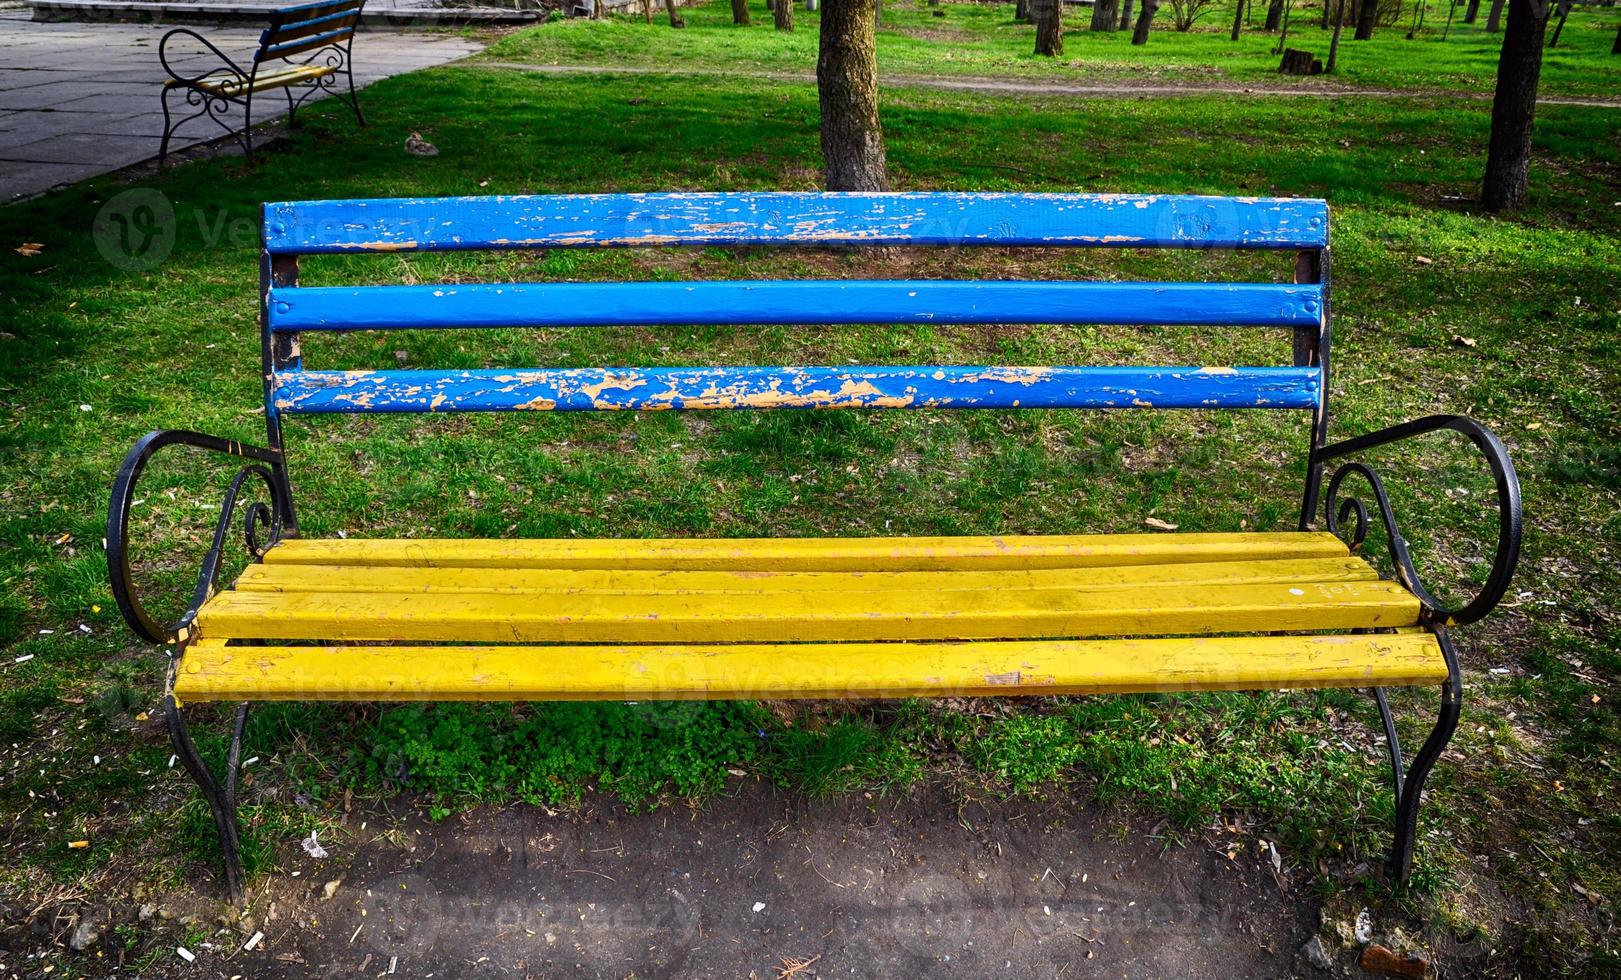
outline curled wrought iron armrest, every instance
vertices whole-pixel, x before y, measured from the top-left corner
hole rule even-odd
[[[137,634],[152,643],[175,643],[216,588],[221,556],[242,487],[251,478],[263,482],[271,503],[253,501],[245,511],[244,541],[249,552],[256,558],[294,527],[290,489],[279,452],[187,430],[157,430],[139,439],[123,460],[112,487],[106,534],[106,547],[111,589],[122,615]],[[184,615],[173,625],[161,626],[137,598],[130,572],[128,529],[135,487],[147,463],[159,450],[172,445],[190,446],[250,461],[237,471],[226,492],[210,549],[204,557],[192,601]]]
[[[1412,562],[1406,540],[1400,533],[1383,481],[1369,466],[1357,461],[1344,463],[1331,476],[1324,499],[1325,519],[1330,532],[1339,533],[1341,523],[1354,514],[1357,523],[1352,536],[1353,548],[1365,539],[1369,522],[1367,507],[1356,497],[1338,498],[1343,479],[1355,473],[1371,486],[1388,538],[1392,558],[1400,581],[1422,601],[1427,620],[1445,625],[1462,625],[1478,621],[1497,605],[1509,587],[1520,553],[1523,524],[1521,497],[1517,475],[1506,447],[1490,429],[1466,416],[1436,415],[1393,426],[1325,447],[1315,455],[1318,465],[1445,428],[1464,434],[1485,457],[1495,481],[1499,507],[1499,531],[1493,564],[1484,587],[1471,601],[1456,609],[1447,608],[1423,585]]]
[[[226,70],[238,77],[247,78],[251,73],[245,70],[204,36],[193,30],[186,28],[176,28],[166,33],[160,41],[159,52],[160,64],[173,80],[188,85],[193,85],[206,78],[219,74],[222,70]],[[224,63],[225,69],[213,68],[196,75],[184,75],[178,72],[169,63],[166,52],[167,43],[177,36],[184,36],[196,41],[206,48]]]

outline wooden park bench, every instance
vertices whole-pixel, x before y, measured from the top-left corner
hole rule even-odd
[[[332,94],[350,106],[359,124],[365,126],[353,81],[351,47],[365,0],[319,0],[273,11],[250,61],[245,68],[196,31],[184,27],[171,30],[160,40],[159,59],[167,75],[161,99],[165,122],[158,163],[164,163],[173,133],[186,123],[206,116],[241,145],[249,162],[252,157],[252,125],[253,95],[280,90],[286,99],[289,126],[296,125],[296,111],[316,94]],[[169,50],[169,45],[178,39],[196,42],[206,49],[207,55]],[[177,94],[193,112],[177,118],[170,99]],[[235,106],[241,106],[241,129],[232,120]],[[337,85],[340,75],[347,91]]]
[[[128,454],[113,486],[106,543],[113,591],[129,624],[148,641],[173,645],[166,708],[176,750],[214,808],[232,895],[241,895],[233,780],[246,702],[269,700],[593,700],[991,696],[1349,687],[1373,689],[1386,729],[1397,801],[1392,866],[1396,879],[1408,875],[1422,784],[1459,720],[1460,673],[1448,628],[1477,621],[1505,594],[1519,553],[1521,499],[1504,445],[1477,422],[1438,415],[1328,445],[1329,215],[1319,200],[1008,194],[711,193],[269,203],[263,210],[262,349],[267,442],[262,448],[182,430],[149,433]],[[1290,410],[1311,417],[1301,443],[1306,478],[1294,531],[1035,536],[598,540],[305,539],[299,536],[282,426],[291,417],[315,414],[630,410],[1021,408]],[[888,323],[1234,325],[1278,329],[1290,350],[1279,366],[861,366],[324,370],[301,360],[299,335],[311,331],[630,325]],[[1294,282],[1181,282],[874,280],[300,286],[299,258],[307,255],[640,246],[998,246],[1244,249],[1286,253]],[[1463,434],[1483,453],[1494,477],[1501,519],[1493,566],[1480,594],[1461,608],[1444,606],[1419,581],[1379,476],[1359,458],[1365,451],[1441,429]],[[130,579],[127,525],[136,482],[152,454],[178,444],[240,459],[189,609],[175,625],[160,625],[139,603]],[[1438,684],[1441,716],[1416,757],[1404,765],[1384,688]],[[205,768],[185,727],[183,704],[241,702],[224,779]],[[252,564],[227,588],[217,587],[222,550],[245,486],[260,494],[244,513]],[[1357,551],[1374,520],[1387,533],[1396,580],[1385,580]],[[1341,491],[1352,477],[1369,487],[1371,504]]]

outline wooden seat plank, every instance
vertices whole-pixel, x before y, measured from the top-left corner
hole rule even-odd
[[[593,700],[1111,694],[1144,692],[1426,685],[1442,682],[1447,670],[1434,636],[1423,632],[1361,635],[1016,642],[703,646],[476,647],[344,647],[230,646],[207,640],[188,647],[176,677],[175,694],[181,701],[294,700]]]
[[[248,565],[234,585],[239,591],[348,593],[353,592],[461,593],[598,592],[626,594],[716,592],[728,593],[921,590],[938,591],[1076,588],[1119,588],[1172,584],[1245,584],[1376,580],[1379,573],[1360,557],[1347,557],[1083,568],[1017,569],[994,571],[853,572],[776,572],[430,567],[344,565],[262,564]]]
[[[1253,585],[1182,585],[1102,590],[922,591],[729,594],[723,593],[653,594],[580,593],[460,594],[222,592],[204,605],[197,618],[199,635],[208,638],[554,643],[639,643],[885,640],[933,640],[1355,629],[1414,625],[1418,619],[1419,601],[1397,583],[1376,581]]]
[[[288,539],[266,552],[265,564],[365,565],[415,567],[641,569],[733,571],[856,571],[1001,570],[1348,557],[1347,545],[1328,532],[1255,532],[1249,533],[966,537],[653,539]]]

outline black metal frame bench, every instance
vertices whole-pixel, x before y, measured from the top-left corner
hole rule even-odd
[[[359,124],[365,126],[352,75],[352,42],[366,0],[320,0],[273,11],[249,64],[244,68],[195,30],[179,27],[165,34],[159,44],[159,59],[168,76],[161,98],[165,122],[158,163],[164,164],[173,133],[188,122],[205,117],[216,123],[241,146],[249,163],[252,158],[252,111],[254,94],[280,89],[286,97],[289,125],[297,126],[296,110],[317,93],[330,93],[350,106]],[[178,38],[200,43],[218,62],[195,72],[172,63],[169,44]],[[176,119],[170,97],[183,92],[185,104],[196,111]],[[225,116],[232,106],[242,106],[242,126],[239,131]],[[346,81],[347,92],[337,86],[339,75]]]
[[[963,696],[1353,687],[1371,689],[1386,731],[1396,804],[1391,876],[1408,878],[1423,784],[1459,722],[1461,673],[1450,629],[1480,620],[1506,593],[1520,552],[1520,486],[1505,446],[1485,427],[1462,416],[1436,415],[1330,445],[1327,440],[1330,330],[1327,208],[1321,201],[1112,195],[734,193],[335,201],[265,205],[260,343],[268,443],[262,448],[182,430],[149,433],[129,452],[113,484],[106,537],[112,590],[127,621],[143,639],[172,645],[165,705],[176,751],[208,799],[220,834],[231,896],[243,893],[235,813],[235,769],[248,702],[259,700],[515,700]],[[299,537],[283,437],[284,420],[305,413],[893,408],[1293,409],[1310,415],[1296,531],[1011,537],[686,540],[312,540]],[[1293,338],[1287,364],[1260,367],[898,366],[321,371],[305,367],[298,338],[308,331],[699,324],[899,324],[1100,324],[1270,327]],[[634,246],[1004,246],[1247,249],[1293,254],[1293,283],[887,280],[300,286],[303,255]],[[1359,457],[1376,448],[1442,430],[1466,436],[1491,469],[1499,511],[1493,565],[1477,596],[1459,607],[1445,605],[1420,581],[1380,476]],[[239,459],[187,613],[170,626],[146,612],[130,578],[128,523],[137,480],[153,454],[180,444]],[[181,708],[192,701],[240,702],[223,779],[209,772],[190,736]],[[1413,760],[1404,760],[1385,687],[1439,685],[1440,717]],[[218,580],[222,553],[247,490],[244,536],[254,563],[230,584]],[[1376,519],[1384,529],[1396,580],[1387,582],[1357,553]],[[1345,492],[1351,479],[1366,483],[1372,504]]]

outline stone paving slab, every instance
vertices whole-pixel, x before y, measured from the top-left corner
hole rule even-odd
[[[24,11],[0,9],[0,202],[16,200],[156,158],[163,127],[160,95],[165,75],[157,57],[158,42],[169,27],[154,25],[33,22]],[[357,88],[389,76],[454,61],[481,50],[481,43],[448,34],[402,31],[369,31],[358,34],[354,43]],[[259,28],[213,27],[198,30],[231,56],[247,56],[258,45]],[[224,134],[204,118],[176,133],[171,152]],[[261,100],[252,116],[255,125],[285,116],[285,100],[278,97]],[[210,58],[182,53],[176,60],[198,68],[215,64]]]

